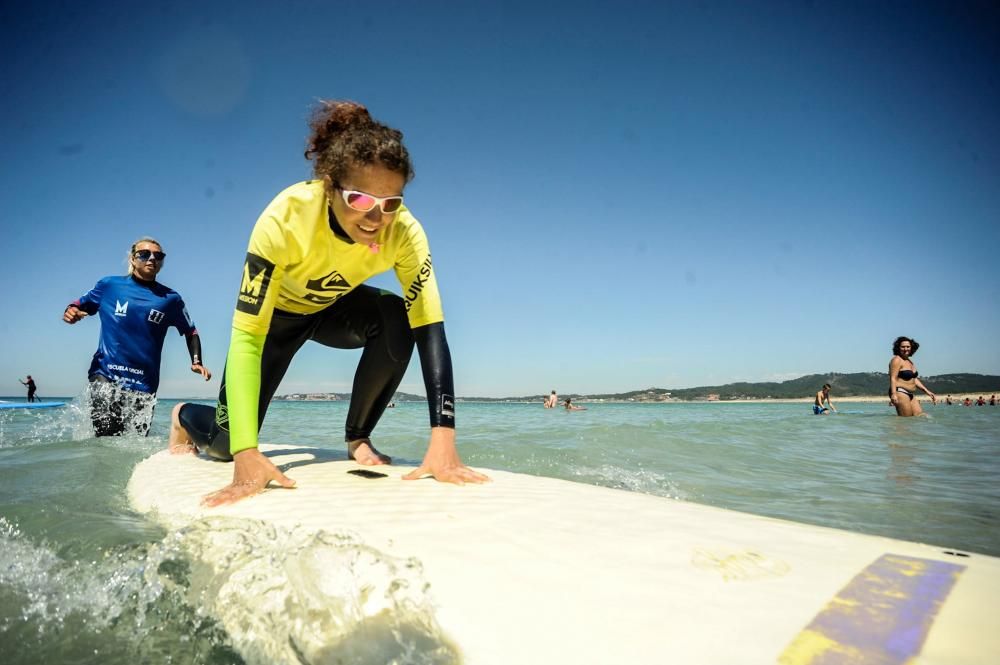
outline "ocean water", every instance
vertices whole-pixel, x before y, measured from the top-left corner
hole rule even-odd
[[[289,662],[455,663],[455,652],[438,632],[421,589],[419,563],[395,561],[344,535],[323,536],[282,532],[254,523],[211,522],[171,533],[131,511],[124,492],[134,464],[165,446],[171,400],[159,402],[150,437],[91,438],[88,418],[76,402],[57,410],[0,410],[0,649],[4,663],[267,663],[288,657]],[[587,411],[544,410],[537,404],[459,403],[459,450],[466,464],[560,478],[803,522],[1000,556],[1000,407],[925,406],[929,418],[900,419],[885,405],[840,402],[841,415],[815,418],[807,404],[590,404]],[[261,440],[341,449],[346,403],[278,403],[271,406]],[[424,404],[401,404],[387,412],[374,435],[378,447],[402,462],[418,463],[426,446],[427,410]],[[202,542],[230,537],[234,559],[215,563],[231,569],[248,556],[256,556],[255,573],[234,587],[219,582],[218,568],[207,569],[198,556]],[[307,559],[339,571],[342,586],[320,601],[294,592]],[[390,611],[382,624],[366,623],[352,594],[361,583],[383,585]],[[261,597],[260,617],[249,617],[239,634],[225,629],[218,617],[233,605],[232,593]],[[310,653],[308,632],[343,636],[336,649]]]

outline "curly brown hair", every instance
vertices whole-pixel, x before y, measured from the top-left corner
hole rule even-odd
[[[900,355],[900,347],[903,341],[908,341],[911,345],[911,349],[910,356],[915,355],[919,347],[919,343],[915,340],[904,336],[900,336],[893,342],[893,354],[897,356]]]
[[[374,164],[378,164],[403,176],[406,183],[414,177],[413,167],[407,150],[403,144],[403,133],[374,120],[364,106],[350,101],[320,100],[319,106],[315,109],[310,124],[312,130],[304,155],[306,159],[314,162],[313,169],[315,177],[322,179],[327,175],[334,184],[339,185],[342,178],[353,168]]]

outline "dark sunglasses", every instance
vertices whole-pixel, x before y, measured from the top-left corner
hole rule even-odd
[[[158,262],[162,262],[165,258],[166,254],[161,251],[154,251],[145,249],[134,252],[133,257],[146,263],[152,259]]]

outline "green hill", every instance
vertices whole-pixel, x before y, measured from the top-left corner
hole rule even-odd
[[[560,399],[622,401],[655,402],[664,401],[668,398],[686,400],[704,400],[710,395],[718,395],[720,400],[810,398],[826,383],[830,383],[834,399],[855,396],[883,395],[888,393],[888,374],[879,372],[862,373],[839,373],[813,374],[782,382],[744,382],[680,389],[651,388],[620,393],[592,394],[560,393]],[[963,373],[921,377],[922,382],[937,395],[989,394],[1000,390],[1000,376]],[[316,400],[329,401],[350,400],[350,393],[301,393],[277,396],[275,400]],[[548,394],[498,398],[474,397],[459,397],[458,401],[506,402],[541,402]],[[426,397],[397,391],[394,397],[395,402],[424,402]]]
[[[861,373],[832,373],[808,375],[782,382],[744,382],[680,389],[650,388],[620,393],[590,394],[560,393],[560,399],[567,398],[588,400],[658,402],[669,398],[685,400],[704,400],[710,395],[718,395],[720,400],[757,399],[778,399],[811,398],[826,383],[831,383],[833,398],[882,395],[888,392],[888,374],[879,372]],[[921,377],[922,383],[938,395],[957,394],[989,393],[1000,390],[1000,376],[963,373]],[[540,394],[528,396],[497,398],[463,397],[463,401],[542,401],[547,395]]]
[[[826,383],[830,383],[834,397],[865,396],[887,394],[889,382],[886,372],[813,374],[782,382],[738,383],[671,390],[671,397],[679,399],[704,399],[711,394],[717,394],[721,400],[773,398],[783,399],[811,397]],[[1000,376],[961,373],[920,378],[930,390],[942,395],[954,393],[978,393],[1000,389]],[[645,394],[651,391],[638,391]]]

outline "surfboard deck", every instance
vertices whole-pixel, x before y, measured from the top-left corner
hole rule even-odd
[[[231,481],[233,466],[190,455],[156,454],[136,465],[127,490],[132,506],[173,530],[223,515],[320,532],[347,532],[389,556],[419,560],[435,607],[435,619],[467,663],[776,663],[802,665],[826,662],[955,665],[1000,662],[1000,558],[768,518],[674,500],[554,479],[489,470],[490,484],[456,486],[431,480],[401,481],[411,467],[383,466],[372,468],[389,476],[372,480],[346,473],[361,467],[335,451],[299,446],[264,445],[260,448],[299,485],[293,490],[274,488],[249,500],[214,509],[200,507],[201,497]],[[240,630],[238,612],[221,621],[229,630]],[[252,662],[252,638],[237,647]],[[243,613],[253,611],[255,600],[250,599]]]
[[[0,409],[16,409],[14,408],[25,409],[54,408],[64,406],[66,402],[18,402],[2,402],[0,405]]]

